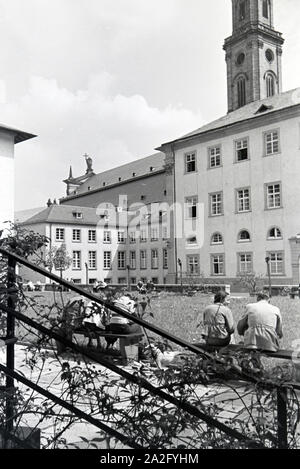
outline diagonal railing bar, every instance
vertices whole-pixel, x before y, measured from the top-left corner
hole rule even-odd
[[[138,445],[135,441],[127,437],[96,419],[92,417],[76,407],[70,404],[34,383],[18,373],[14,371],[10,370],[4,365],[0,364],[0,371],[8,375],[18,381],[22,383],[43,396],[74,414],[78,417],[97,427],[98,428],[116,438],[120,441],[132,448],[138,449],[142,449],[142,446]]]
[[[148,390],[149,392],[174,405],[193,416],[198,418],[203,421],[208,425],[218,429],[227,435],[247,443],[253,447],[263,448],[264,446],[256,441],[248,438],[244,435],[202,412],[196,407],[190,404],[181,401],[149,383],[146,379],[140,376],[133,375],[115,365],[104,358],[87,351],[82,347],[64,338],[47,328],[37,323],[33,320],[16,311],[10,309],[4,306],[0,305],[0,309],[7,313],[12,314],[18,319],[22,321],[46,335],[60,341],[77,352],[82,354],[93,361],[102,365],[131,382],[141,386]]]
[[[184,340],[179,338],[160,328],[139,318],[108,302],[106,302],[97,296],[65,280],[43,268],[34,264],[27,260],[5,249],[0,248],[0,253],[8,257],[12,257],[17,262],[40,274],[45,276],[64,287],[73,291],[78,294],[83,296],[94,302],[106,307],[112,311],[132,321],[169,340],[198,354],[201,353],[208,358],[212,358],[212,355],[205,351]]]

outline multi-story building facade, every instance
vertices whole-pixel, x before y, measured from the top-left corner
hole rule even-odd
[[[49,252],[55,253],[55,250],[64,244],[71,261],[70,265],[63,273],[64,278],[78,284],[92,284],[97,280],[103,280],[111,284],[136,284],[142,277],[145,281],[150,279],[155,283],[163,283],[167,272],[166,239],[166,231],[162,229],[163,224],[162,219],[150,228],[147,218],[142,218],[138,225],[131,223],[135,218],[136,213],[117,212],[114,206],[108,204],[108,210],[66,205],[52,205],[21,224],[24,228],[45,235],[49,240],[48,246],[44,249],[43,256],[47,263],[51,264],[53,273],[60,275],[60,270],[50,263]],[[24,280],[42,281],[44,283],[49,283],[48,279],[23,269],[20,273]]]
[[[228,69],[228,93],[229,111],[227,115],[181,138],[165,144],[158,149],[166,154],[167,188],[170,204],[177,204],[173,214],[172,243],[169,258],[169,282],[175,281],[179,274],[178,259],[182,264],[183,271],[197,278],[202,276],[209,281],[232,282],[242,275],[252,272],[266,276],[268,257],[273,284],[299,284],[300,257],[300,191],[300,88],[281,94],[281,35],[273,29],[273,2],[258,0],[235,0],[233,4],[234,31],[232,37],[225,41],[226,57]],[[245,87],[239,84],[239,77],[243,77]],[[267,79],[273,76],[273,86]]]

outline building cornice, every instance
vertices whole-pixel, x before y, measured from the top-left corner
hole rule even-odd
[[[194,135],[183,137],[173,141],[164,143],[155,150],[166,152],[170,145],[174,145],[174,149],[178,149],[186,147],[187,145],[191,146],[195,144],[213,140],[222,137],[243,132],[243,131],[272,124],[282,120],[287,120],[294,117],[299,117],[300,113],[300,104],[296,104],[287,108],[271,111],[266,114],[265,113],[230,124],[225,125],[214,129],[208,130]]]

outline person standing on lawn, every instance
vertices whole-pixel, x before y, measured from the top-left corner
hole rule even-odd
[[[202,335],[205,340],[207,346],[226,347],[231,341],[232,334],[234,333],[234,323],[232,313],[228,306],[230,302],[229,298],[229,294],[224,291],[218,291],[214,298],[214,304],[207,306],[203,314],[203,320],[204,332]]]
[[[239,335],[244,336],[244,346],[248,349],[261,350],[275,352],[280,349],[279,340],[283,337],[282,326],[282,318],[279,308],[270,304],[269,295],[263,292],[257,295],[257,303],[247,304],[245,313],[238,323],[237,328]]]

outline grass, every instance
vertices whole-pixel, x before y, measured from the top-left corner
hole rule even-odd
[[[202,314],[206,306],[212,302],[212,296],[199,293],[192,297],[182,296],[179,294],[162,292],[156,297],[151,299],[151,303],[152,311],[154,318],[145,317],[145,320],[153,322],[157,326],[171,333],[172,334],[190,342],[199,341],[199,336],[200,330],[196,327],[202,319]],[[281,344],[283,348],[291,349],[293,341],[300,340],[300,299],[291,300],[289,297],[273,297],[272,303],[280,308],[283,320],[283,328],[284,336]],[[246,304],[254,300],[247,298],[232,298],[230,306],[236,324],[243,313],[244,308]],[[35,297],[39,304],[50,305],[54,303],[54,295],[51,291],[41,293],[26,293],[30,297]],[[69,293],[55,293],[55,299],[59,305],[71,298],[75,294]],[[35,319],[36,315],[33,310],[29,309],[26,314]],[[235,338],[238,342],[242,339],[236,334]],[[56,314],[54,309],[52,315]]]
[[[181,296],[177,294],[170,294],[160,293],[158,297],[153,299],[151,303],[154,316],[154,324],[181,338],[191,342],[194,341],[199,341],[199,330],[197,326],[202,319],[202,314],[206,306],[212,302],[212,296],[202,294],[198,294],[193,297]],[[282,348],[291,348],[294,340],[300,340],[300,299],[293,300],[288,297],[274,297],[271,302],[281,310],[283,321],[283,330],[284,336],[281,344]],[[246,303],[256,301],[248,298],[232,298],[230,306],[233,314],[235,326],[243,313]],[[241,339],[236,332],[235,337],[238,343]]]

